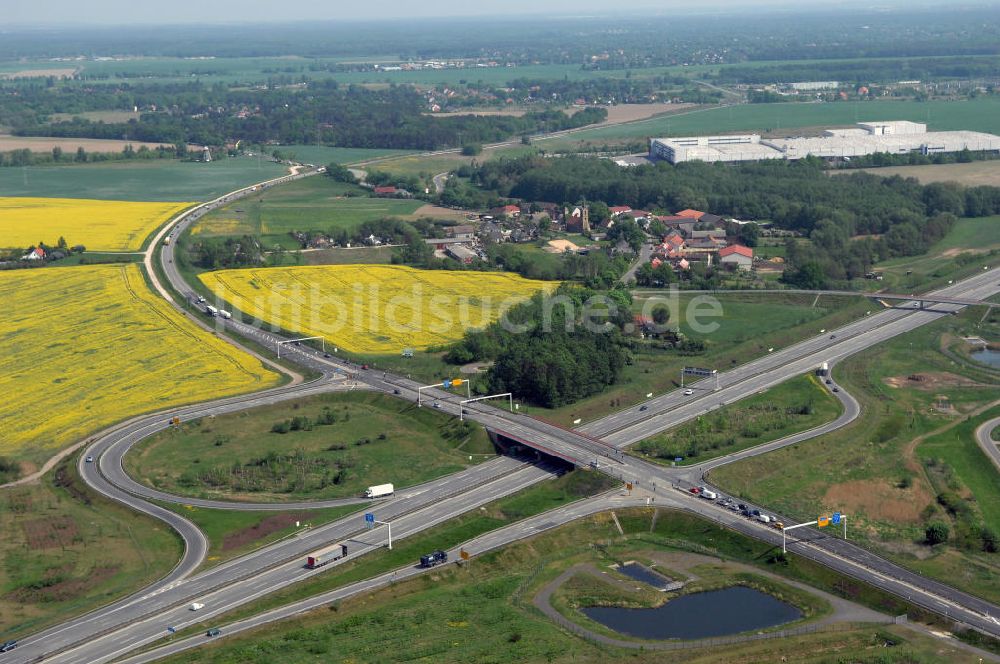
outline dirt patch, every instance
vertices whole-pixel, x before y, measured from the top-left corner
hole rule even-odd
[[[569,240],[562,239],[550,240],[544,250],[550,253],[557,253],[574,252],[580,248]]]
[[[863,513],[868,519],[901,523],[920,523],[922,509],[933,500],[927,489],[919,484],[903,491],[885,480],[856,480],[829,486],[823,498],[823,503],[835,505],[848,514],[856,514]]]
[[[981,254],[988,253],[993,250],[990,248],[951,248],[941,253],[941,257],[952,258],[964,254]]]
[[[405,215],[401,218],[408,219],[418,219],[428,217],[436,219],[452,220],[462,222],[468,221],[468,212],[462,210],[458,210],[427,204],[422,206],[409,215]]]
[[[923,373],[916,373],[903,376],[885,377],[884,382],[892,388],[913,388],[928,391],[932,391],[944,387],[988,387],[990,386],[949,372],[927,372]]]
[[[663,114],[680,112],[695,107],[695,104],[684,104],[656,103],[654,104],[623,104],[607,107],[608,115],[607,119],[603,124],[608,124],[637,121]]]
[[[291,514],[277,514],[266,517],[256,525],[231,533],[224,538],[221,549],[227,551],[238,549],[246,545],[266,537],[269,535],[292,526],[298,521],[308,521],[311,515],[308,511]]]
[[[30,548],[34,550],[65,547],[73,544],[79,533],[76,522],[72,518],[64,516],[28,520],[21,524],[25,537]]]

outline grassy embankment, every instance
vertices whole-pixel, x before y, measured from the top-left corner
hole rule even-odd
[[[182,543],[167,526],[101,497],[86,486],[77,474],[75,456],[64,461],[38,483],[4,490],[0,495],[0,612],[0,631],[5,639],[23,636],[91,610],[137,590],[166,574],[176,563],[182,552]]]
[[[588,518],[477,558],[462,566],[449,566],[371,594],[343,601],[288,621],[265,627],[165,661],[169,662],[196,661],[215,664],[266,662],[277,656],[292,664],[334,653],[345,660],[372,661],[392,651],[394,659],[431,659],[442,662],[533,662],[664,661],[664,654],[604,646],[572,636],[541,615],[530,603],[536,591],[574,563],[588,562],[602,568],[612,562],[689,550],[741,561],[786,578],[801,580],[892,614],[905,611],[904,605],[897,600],[796,557],[775,558],[775,549],[687,515],[662,511],[652,520],[653,509],[619,511],[619,521],[626,534],[622,538],[607,513]],[[684,662],[774,661],[785,655],[798,661],[863,660],[877,647],[881,662],[978,661],[956,647],[897,626],[883,627],[859,626],[854,629],[736,645],[684,651]],[[817,614],[822,611],[820,599],[796,592],[801,601],[812,602]],[[771,581],[771,589],[786,588],[785,584]],[[887,640],[894,643],[888,650],[883,647]]]
[[[682,465],[704,461],[776,440],[798,432],[805,431],[835,419],[842,410],[839,402],[814,375],[803,375],[706,414],[686,423],[640,442],[633,447],[634,453],[660,463],[671,464],[676,457],[683,457]]]
[[[325,394],[186,423],[153,436],[134,448],[124,459],[127,472],[143,483],[178,495],[250,501],[276,501],[341,498],[359,495],[367,486],[391,481],[398,489],[456,472],[496,454],[483,427],[473,423],[462,423],[431,408],[421,408],[390,396],[361,391]]]
[[[1000,372],[969,361],[961,335],[974,334],[1000,339],[1000,316],[975,308],[955,317],[947,317],[865,352],[839,365],[835,372],[839,384],[862,402],[863,413],[854,423],[836,432],[712,471],[712,480],[722,487],[794,517],[808,518],[826,510],[839,510],[851,515],[852,539],[915,570],[996,602],[1000,599],[1000,560],[995,552],[996,533],[1000,532],[1000,487],[992,467],[978,447],[971,433],[977,424],[996,414]],[[925,530],[931,523],[944,523],[950,530],[950,542],[932,547],[925,543]]]

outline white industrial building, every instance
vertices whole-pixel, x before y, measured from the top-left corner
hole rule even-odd
[[[1000,137],[982,132],[964,131],[928,132],[925,124],[903,121],[884,122],[863,122],[850,129],[828,129],[819,137],[799,137],[779,139],[764,139],[757,135],[710,136],[652,139],[650,146],[650,157],[677,163],[688,161],[721,162],[757,161],[767,159],[797,160],[809,156],[824,158],[858,157],[877,153],[904,154],[915,152],[931,154],[965,151],[1000,151]]]

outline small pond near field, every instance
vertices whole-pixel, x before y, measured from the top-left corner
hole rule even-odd
[[[982,350],[971,352],[971,358],[980,363],[996,368],[1000,368],[1000,351],[988,349],[984,349]]]
[[[803,616],[799,609],[758,590],[742,586],[734,586],[720,590],[695,593],[678,597],[657,608],[643,609],[608,607],[587,607],[580,610],[589,618],[613,630],[628,636],[646,639],[695,639],[715,637],[769,628],[797,620]]]

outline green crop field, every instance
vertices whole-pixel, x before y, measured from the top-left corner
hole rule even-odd
[[[170,160],[141,161],[58,166],[37,166],[21,168],[0,168],[0,190],[5,196],[79,198],[134,201],[191,201],[208,200],[243,186],[280,176],[286,172],[285,167],[276,163],[249,158],[217,159],[210,163],[195,163]]]
[[[172,493],[189,496],[258,501],[340,498],[360,495],[367,486],[391,481],[398,489],[456,472],[495,455],[492,445],[480,425],[460,423],[429,408],[418,409],[414,405],[380,394],[361,391],[348,393],[332,393],[203,420],[158,434],[137,446],[126,457],[126,467],[139,481]],[[309,422],[295,429],[294,418],[308,418]],[[282,422],[292,423],[282,433],[273,429]]]
[[[310,163],[319,166],[331,163],[350,164],[389,157],[405,156],[418,153],[418,151],[410,150],[351,148],[330,147],[319,145],[283,145],[275,148],[288,158],[304,163]]]
[[[293,231],[352,229],[367,221],[373,221],[386,217],[411,215],[424,204],[420,200],[370,198],[368,191],[359,187],[337,182],[325,176],[315,176],[269,189],[249,199],[238,201],[212,212],[201,219],[192,229],[192,236],[221,236],[248,233],[261,237],[267,247],[278,243],[289,249],[296,249],[300,246],[288,234]]]
[[[702,109],[615,126],[599,127],[578,132],[564,138],[535,141],[541,148],[554,149],[563,144],[584,141],[596,141],[741,132],[788,131],[803,127],[850,125],[860,121],[905,120],[928,123],[930,130],[971,130],[1000,133],[1000,98],[983,98],[962,101],[898,101],[750,104]]]

